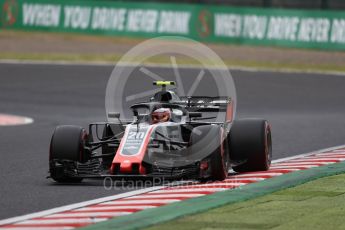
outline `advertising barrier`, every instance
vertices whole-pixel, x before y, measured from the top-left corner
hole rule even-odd
[[[139,2],[94,1],[90,0],[80,1],[54,0],[3,0],[1,4],[1,29],[11,29],[33,31],[72,32],[90,34],[138,37],[152,37],[168,35],[176,35],[188,37],[199,41],[241,44],[266,45],[273,45],[291,47],[311,48],[345,50],[345,12],[337,11],[298,10],[232,7],[209,5],[183,4],[174,4]]]

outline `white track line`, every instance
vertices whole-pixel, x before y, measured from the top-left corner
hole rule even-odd
[[[158,194],[167,193],[189,193],[187,192],[193,193],[212,192],[210,193],[214,192],[227,190],[227,188],[178,188],[176,189],[165,189],[157,191],[151,192],[150,194],[160,193]]]
[[[216,191],[224,189],[223,188],[219,186],[218,187],[214,186],[202,187],[186,185],[187,186],[172,187],[160,190],[154,191],[155,192],[151,192],[148,194],[160,193],[162,191],[181,191],[181,194],[184,189],[189,189],[189,192],[195,192],[199,191],[202,192],[209,191],[211,192]]]
[[[333,163],[341,161],[341,160],[338,159],[340,158],[328,158],[322,159],[314,158],[310,158],[308,159],[297,159],[288,161],[289,163],[302,162],[314,163],[318,162],[323,163],[329,162]]]
[[[280,170],[289,169],[295,169],[304,168],[308,168],[319,167],[319,165],[302,165],[304,166],[298,165],[293,166],[289,165],[291,166],[273,166],[269,168],[272,169],[282,169]]]
[[[273,170],[280,170],[287,171],[282,174],[285,174],[290,172],[299,171],[299,169],[293,168],[277,168]]]
[[[232,182],[218,183],[203,184],[189,185],[179,186],[183,188],[185,187],[194,188],[205,188],[203,187],[208,188],[208,187],[210,188],[215,187],[219,186],[217,187],[226,186],[239,186],[247,184],[248,183],[234,182],[237,180],[232,180]]]
[[[65,213],[54,214],[49,217],[57,217],[61,218],[70,217],[77,217],[75,218],[82,217],[89,217],[106,216],[120,216],[127,215],[132,213],[134,212],[114,212],[111,211],[107,212],[83,212],[77,213],[79,212],[71,213],[73,212]],[[18,224],[20,223],[15,223]]]
[[[196,194],[171,194],[157,195],[151,194],[153,195],[146,194],[148,195],[143,195],[132,197],[124,198],[125,200],[138,199],[145,199],[160,198],[164,199],[169,198],[173,199],[186,198],[196,197],[206,195],[204,194],[200,194],[194,193]]]
[[[101,207],[96,206],[81,208],[74,211],[91,211],[108,210],[116,210],[133,209],[137,209],[142,210],[151,208],[155,208],[157,206],[149,205],[133,205],[129,206],[130,205],[126,206],[99,206]]]
[[[339,157],[333,156],[311,156],[309,157],[303,158],[307,160],[311,160],[313,159],[322,161],[325,160],[337,160],[344,161],[345,159],[345,157],[343,156]]]
[[[312,165],[318,166],[323,165],[329,164],[329,162],[317,163],[313,163],[297,162],[292,162],[288,163],[280,163],[272,164],[271,167],[278,166],[297,166]]]
[[[252,177],[268,176],[279,176],[283,174],[284,173],[272,173],[268,172],[266,173],[262,172],[264,173],[248,173],[237,175],[235,175],[231,178],[240,178],[249,176]]]
[[[107,220],[108,218],[73,218],[69,219],[41,219],[29,220],[18,223],[16,225],[35,224],[39,224],[37,225],[44,224],[60,224],[67,223],[65,224],[71,223],[69,224],[80,223],[95,223]]]
[[[146,199],[148,200],[125,200],[111,201],[101,204],[104,205],[120,205],[127,204],[125,205],[132,204],[145,204],[149,205],[156,204],[165,204],[172,203],[180,201],[180,199],[162,199],[152,200]]]
[[[294,161],[296,160],[291,160],[286,163],[290,163],[295,164],[300,163],[313,165],[316,164],[320,164],[324,165],[336,163],[337,161],[334,160],[330,161],[315,160],[305,160],[305,161],[298,159],[299,160]]]
[[[238,179],[235,177],[229,178],[224,181],[236,181],[236,180],[240,181],[245,180],[254,181],[258,181],[265,180],[265,178],[260,177],[256,177],[252,176],[254,177],[249,177]]]

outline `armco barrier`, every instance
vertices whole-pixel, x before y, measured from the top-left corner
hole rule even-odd
[[[201,41],[244,44],[265,45],[276,45],[290,47],[315,48],[339,50],[345,50],[345,12],[337,11],[293,10],[252,8],[242,8],[207,5],[150,3],[140,2],[136,3],[132,2],[81,1],[53,0],[3,0],[1,8],[1,28],[6,29],[29,30],[64,32],[74,32],[104,35],[115,35],[137,37],[154,37],[162,35],[177,35],[184,36]]]

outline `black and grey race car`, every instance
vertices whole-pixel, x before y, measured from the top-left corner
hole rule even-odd
[[[90,124],[88,131],[78,126],[58,126],[55,130],[51,139],[49,161],[49,172],[52,179],[58,182],[78,182],[85,178],[154,178],[212,180],[224,180],[227,176],[230,168],[237,172],[261,171],[268,170],[271,164],[272,152],[271,129],[267,121],[260,119],[250,119],[234,120],[234,103],[230,97],[187,97],[179,96],[172,90],[168,90],[166,86],[175,85],[175,82],[167,81],[156,81],[153,85],[160,86],[161,90],[153,95],[148,101],[131,105],[134,120],[128,121],[122,120],[119,113],[111,112],[107,115],[117,122],[103,122]],[[222,121],[213,120],[221,117]]]

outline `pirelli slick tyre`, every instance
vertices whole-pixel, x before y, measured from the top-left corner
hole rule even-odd
[[[235,120],[231,128],[230,133],[229,143],[230,149],[230,159],[239,161],[243,159],[244,163],[232,168],[234,171],[239,172],[262,171],[268,170],[271,164],[272,154],[272,149],[271,130],[270,126],[266,120],[258,119],[243,119],[239,120]]]
[[[67,174],[66,172],[66,166],[68,162],[69,168],[78,163],[76,162],[84,162],[88,160],[88,158],[84,147],[88,139],[87,131],[81,127],[69,125],[65,125],[63,126],[58,126],[55,130],[51,139],[50,149],[49,166],[50,175],[52,179],[58,182],[66,183],[73,182],[81,182],[83,178],[76,178]]]
[[[202,153],[203,156],[209,156],[205,159],[207,159],[209,163],[209,178],[200,178],[203,180],[222,181],[227,177],[228,173],[228,159],[225,154],[222,137],[222,129],[220,126],[210,125],[203,125],[205,126],[200,126],[193,129],[191,135],[190,141],[191,147],[191,151],[194,152]]]

